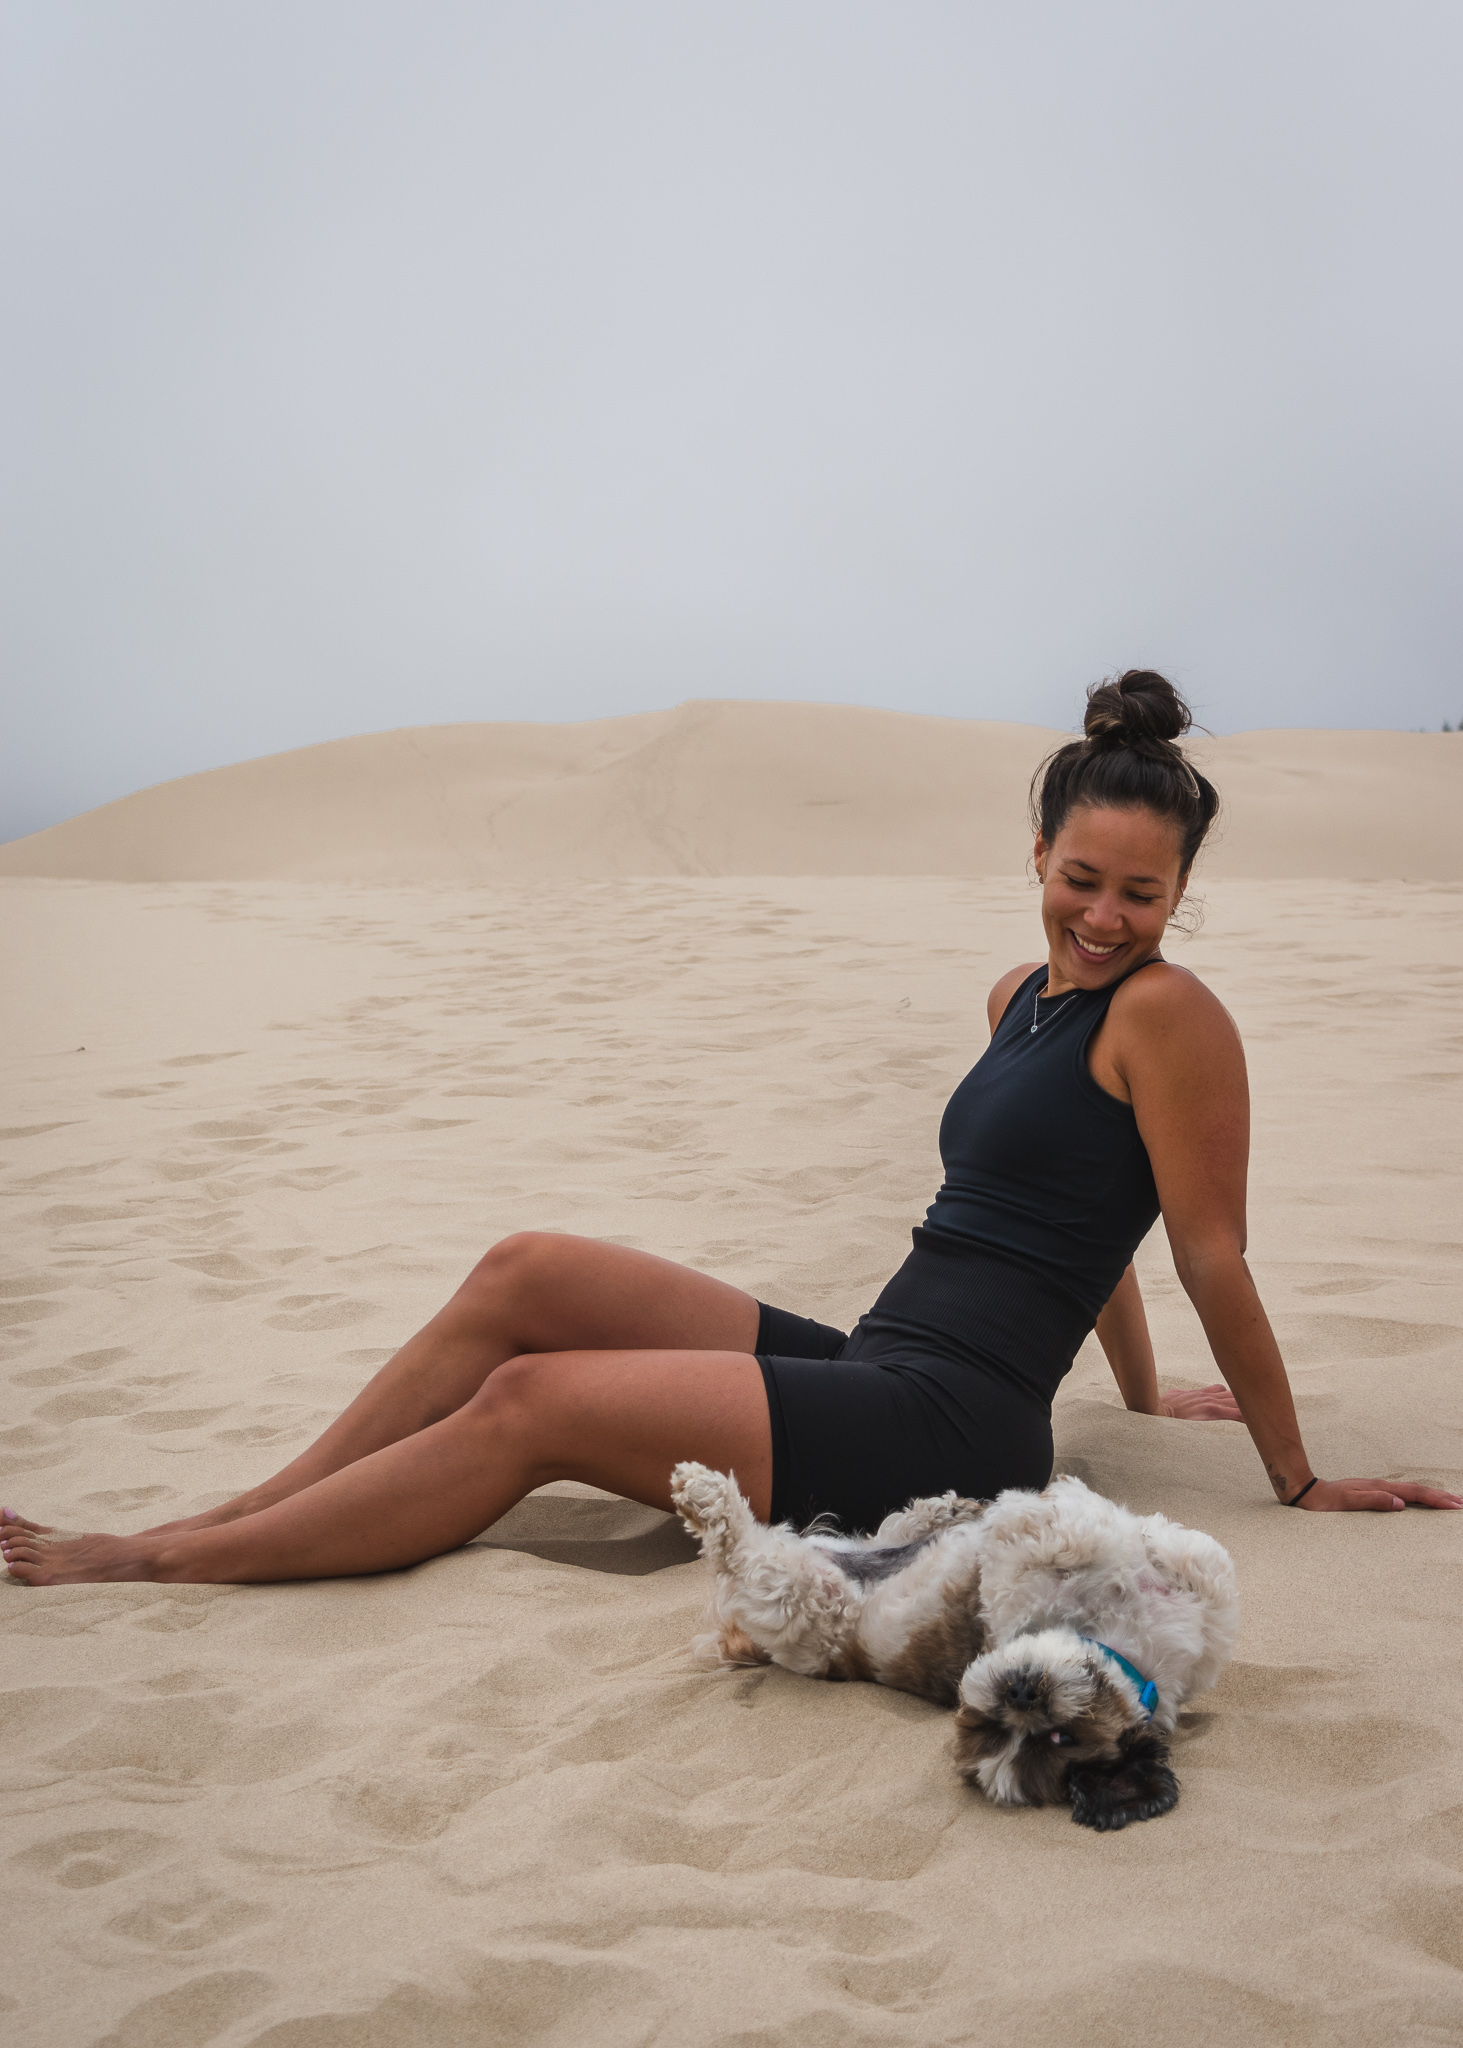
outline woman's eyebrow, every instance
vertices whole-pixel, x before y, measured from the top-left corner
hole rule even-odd
[[[1128,882],[1134,882],[1157,886],[1161,886],[1162,878],[1152,875],[1130,874],[1122,878]],[[1095,865],[1073,856],[1067,856],[1066,865],[1084,869],[1087,873],[1098,874],[1102,871]]]
[[[1147,883],[1148,889],[1162,889],[1165,881],[1161,874],[1125,874],[1124,883]],[[1103,870],[1088,860],[1079,860],[1075,853],[1065,856],[1065,866],[1072,868],[1086,868],[1087,874],[1099,874]]]

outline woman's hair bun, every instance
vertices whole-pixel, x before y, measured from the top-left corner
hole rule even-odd
[[[1219,795],[1210,782],[1191,765],[1176,742],[1192,725],[1191,713],[1181,694],[1163,675],[1137,668],[1093,686],[1088,691],[1083,740],[1074,740],[1056,750],[1037,770],[1030,789],[1032,823],[1050,847],[1077,806],[1145,810],[1170,821],[1179,835],[1180,873],[1187,875],[1219,810]]]
[[[1188,705],[1172,683],[1158,672],[1136,669],[1090,687],[1083,727],[1088,741],[1107,746],[1121,746],[1146,741],[1175,741],[1193,725]]]

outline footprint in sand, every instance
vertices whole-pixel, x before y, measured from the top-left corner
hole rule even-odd
[[[1413,1948],[1456,1971],[1463,1967],[1463,1884],[1440,1882],[1434,1872],[1423,1878],[1400,1886],[1389,1901],[1385,1920],[1396,1940],[1405,1947]],[[1416,1845],[1410,1826],[1408,1834],[1409,1848]]]
[[[134,2005],[113,2031],[92,2041],[91,2048],[157,2048],[164,2042],[209,2042],[249,2012],[256,2010],[275,1990],[273,1980],[257,1971],[212,1971]]]
[[[197,1272],[217,1281],[252,1285],[259,1280],[259,1269],[255,1264],[233,1252],[224,1251],[198,1255],[173,1257],[169,1263]]]
[[[0,1301],[0,1329],[20,1329],[64,1312],[65,1305],[38,1297],[18,1300]]]
[[[257,1719],[248,1692],[205,1682],[204,1687],[172,1693],[155,1687],[144,1698],[101,1697],[100,1688],[36,1688],[29,1715],[42,1739],[54,1735],[57,1718],[68,1718],[72,1730],[38,1752],[48,1766],[74,1774],[127,1773],[131,1785],[146,1779],[163,1786],[207,1784],[246,1787],[289,1776],[308,1766],[333,1747],[334,1731],[297,1711],[291,1719]],[[181,1586],[137,1621],[162,1633],[176,1632],[179,1613],[203,1621],[227,1588]],[[51,1694],[52,1716],[44,1722],[45,1693]],[[175,1610],[172,1621],[162,1619],[167,1608]],[[204,1600],[180,1598],[203,1593]]]
[[[73,1284],[68,1280],[54,1280],[44,1273],[16,1276],[0,1281],[0,1302],[46,1295],[61,1291]]]
[[[878,1957],[854,1955],[835,1950],[818,1968],[817,1974],[833,1986],[868,2004],[908,2012],[911,2000],[928,1991],[945,1973],[952,1954],[947,1943],[931,1941],[897,1954]]]
[[[62,1434],[58,1429],[32,1424],[21,1424],[0,1431],[0,1446],[4,1449],[7,1465],[13,1474],[51,1463],[58,1446],[63,1441]]]
[[[57,1365],[32,1370],[15,1376],[15,1385],[27,1387],[61,1386],[88,1378],[131,1356],[130,1348],[113,1347],[71,1355]]]
[[[54,1205],[41,1212],[40,1221],[54,1227],[122,1220],[137,1220],[142,1203],[138,1202],[128,1206],[90,1206],[75,1204],[62,1204]]]
[[[314,1332],[346,1327],[371,1318],[379,1312],[377,1305],[335,1295],[299,1295],[280,1298],[279,1309],[289,1312],[267,1316],[264,1320],[269,1326],[295,1332]]]
[[[1437,1758],[1437,1732],[1425,1723],[1353,1707],[1345,1673],[1323,1667],[1270,1665],[1235,1661],[1228,1667],[1211,1697],[1214,1711],[1205,1715],[1203,1754],[1194,1756],[1192,1768],[1238,1769],[1260,1749],[1271,1762],[1277,1784],[1349,1788],[1389,1784],[1430,1766]]]
[[[97,1719],[102,1695],[98,1687],[87,1685],[37,1685],[12,1687],[5,1693],[6,1747],[11,1757],[49,1755],[57,1740],[83,1740]]]
[[[457,1765],[427,1764],[376,1774],[370,1782],[339,1788],[333,1802],[339,1818],[347,1826],[355,1825],[402,1844],[425,1842],[441,1834],[457,1818],[500,1786],[509,1774],[505,1767],[480,1761]]]
[[[146,1901],[107,1922],[109,1930],[147,1949],[174,1952],[190,1952],[211,1947],[272,1916],[267,1909],[219,1892],[192,1893],[186,1898],[158,1898]]]
[[[166,1839],[137,1829],[116,1828],[66,1834],[19,1852],[10,1860],[20,1868],[35,1873],[66,1889],[87,1889],[114,1881],[150,1864],[171,1847]]]
[[[34,1413],[48,1422],[67,1423],[96,1418],[130,1415],[135,1411],[142,1396],[124,1389],[86,1388],[58,1395],[38,1405]]]
[[[1283,1314],[1272,1317],[1286,1357],[1299,1364],[1325,1363],[1338,1359],[1373,1359],[1409,1356],[1439,1349],[1463,1339],[1463,1329],[1449,1324],[1418,1324],[1397,1319],[1323,1314]]]
[[[229,1411],[224,1406],[189,1410],[144,1410],[126,1416],[126,1427],[138,1432],[167,1433],[198,1429]]]

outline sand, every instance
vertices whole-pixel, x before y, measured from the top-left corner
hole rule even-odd
[[[1111,1839],[1074,1828],[1064,1811],[998,1812],[956,1784],[940,1711],[883,1690],[693,1668],[702,1568],[670,1519],[579,1487],[550,1488],[459,1554],[381,1579],[281,1587],[0,1588],[7,1914],[1,2014],[8,2048],[457,2048],[704,2043],[707,2048],[885,2048],[920,2043],[1444,2043],[1463,2039],[1463,1778],[1458,1727],[1463,1516],[1311,1517],[1276,1508],[1243,1429],[1128,1416],[1090,1345],[1058,1402],[1059,1463],[1116,1497],[1211,1529],[1236,1555],[1245,1611],[1235,1664],[1180,1725],[1177,1811]],[[820,1318],[851,1320],[898,1262],[936,1181],[939,1109],[982,1045],[981,999],[995,973],[1038,950],[1034,895],[1018,876],[605,877],[596,882],[0,882],[4,938],[4,1500],[71,1525],[135,1527],[220,1500],[292,1456],[500,1233],[530,1223],[662,1250]],[[1458,1180],[1460,906],[1457,882],[1212,877],[1205,930],[1179,953],[1233,1008],[1249,1043],[1256,1107],[1250,1254],[1288,1355],[1316,1466],[1462,1481],[1463,1233]],[[1158,1232],[1140,1259],[1168,1382],[1214,1377]]]

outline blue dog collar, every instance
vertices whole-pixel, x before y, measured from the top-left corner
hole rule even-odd
[[[1133,1683],[1138,1692],[1139,1703],[1148,1717],[1152,1718],[1158,1703],[1159,1696],[1156,1684],[1151,1680],[1145,1679],[1142,1673],[1126,1658],[1112,1648],[1092,1638],[1082,1637],[1081,1640],[1093,1643],[1103,1654],[1117,1665]]]

